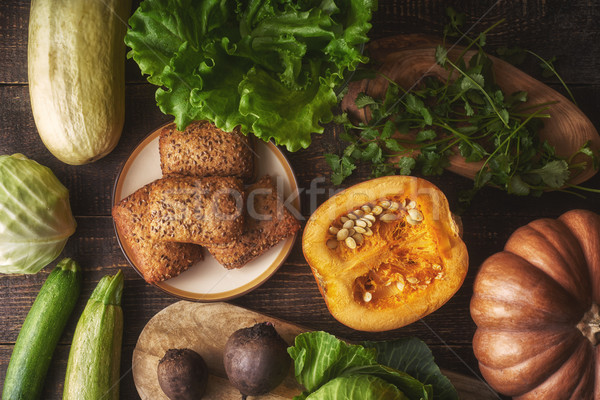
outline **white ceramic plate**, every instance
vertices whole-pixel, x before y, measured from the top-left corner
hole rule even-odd
[[[275,273],[288,256],[296,239],[296,235],[283,241],[240,269],[228,270],[219,264],[208,252],[204,250],[204,260],[197,263],[175,278],[155,284],[161,289],[179,298],[198,301],[221,301],[240,296],[259,286]],[[158,145],[159,136],[162,126],[145,138],[134,150],[125,163],[116,180],[113,196],[113,205],[143,186],[162,177]],[[256,176],[271,175],[278,186],[283,188],[285,199],[293,199],[290,203],[298,210],[300,209],[297,183],[290,165],[281,152],[274,144],[256,140],[254,148]],[[118,241],[127,259],[134,269],[140,273],[129,254],[130,250],[120,239],[119,229],[115,228]]]

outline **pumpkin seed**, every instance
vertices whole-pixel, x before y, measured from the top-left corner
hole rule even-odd
[[[374,222],[376,222],[376,217],[372,214],[367,214],[362,218],[365,220],[369,221],[373,223]]]
[[[356,209],[358,210],[353,211],[353,214],[357,216],[359,218],[363,216],[364,216],[365,212],[360,209]]]
[[[384,209],[388,209],[390,207],[391,203],[389,201],[385,200],[381,202],[380,201],[379,206],[380,206]]]
[[[359,245],[363,244],[364,240],[364,238],[362,234],[360,233],[355,233],[352,237],[357,245]]]
[[[348,237],[345,239],[345,243],[347,247],[351,249],[355,249],[357,245],[357,244],[354,238],[353,240],[353,237]]]
[[[343,215],[340,219],[340,220],[342,224],[348,221],[350,219],[344,216]]]
[[[367,214],[371,213],[372,210],[370,206],[368,205],[363,205],[361,208],[362,211],[366,214]]]
[[[358,226],[354,228],[355,232],[360,234],[364,234],[366,231],[366,229],[362,227],[361,227]]]
[[[387,214],[383,214],[380,218],[381,221],[388,223],[392,222],[396,220],[397,220],[397,215],[392,213],[385,213]]]
[[[336,239],[339,241],[345,240],[349,235],[349,233],[348,229],[342,228],[344,229],[339,230],[336,235]]]
[[[333,234],[331,235],[336,235],[338,233],[339,229],[333,226],[332,226],[330,227],[329,228],[329,233]]]
[[[395,211],[399,209],[400,207],[400,205],[396,202],[392,201],[388,209],[390,211]]]
[[[379,215],[383,212],[383,208],[381,206],[377,205],[378,206],[373,207],[372,211],[373,215]]]
[[[404,282],[402,282],[398,281],[397,283],[396,281],[396,286],[398,289],[398,290],[402,292],[403,291],[405,286]]]
[[[362,234],[366,236],[371,236],[373,235],[373,231],[369,228],[365,228],[365,232],[363,233]]]
[[[352,220],[348,220],[343,224],[343,228],[348,229],[353,228],[355,224],[356,223]]]
[[[363,301],[367,303],[371,301],[372,299],[372,293],[367,291],[363,295]]]
[[[350,236],[354,235],[356,231],[355,230],[354,228],[350,228],[349,230],[348,228],[348,236]]]
[[[407,281],[412,284],[414,284],[419,283],[419,279],[415,277],[414,277],[410,276],[412,277],[407,277],[406,280]]]
[[[423,221],[423,215],[419,210],[415,209],[411,209],[407,211],[411,219],[418,222]]]
[[[347,218],[351,220],[355,220],[359,218],[355,215],[356,214],[350,213],[348,215],[347,213]]]
[[[444,275],[444,273],[443,272],[439,272],[435,277],[434,279],[438,280],[443,279]]]
[[[442,270],[442,266],[439,264],[435,264],[431,267],[435,270],[438,271]]]
[[[363,228],[367,226],[367,224],[365,220],[360,219],[356,221],[355,224],[358,227],[363,227]]]
[[[406,205],[407,210],[408,209],[412,209],[416,208],[417,204],[416,205],[416,201],[412,200]]]
[[[407,214],[406,220],[409,224],[415,226],[413,225],[418,225],[419,223],[419,222],[414,220],[408,215]]]
[[[327,247],[331,249],[336,249],[338,246],[338,241],[335,239],[328,239],[326,245],[327,243]]]

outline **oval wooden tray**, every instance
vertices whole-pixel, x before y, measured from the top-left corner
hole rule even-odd
[[[155,315],[147,324],[140,335],[132,356],[132,368],[135,385],[142,400],[168,400],[159,386],[156,373],[158,362],[169,348],[190,348],[197,352],[206,360],[211,374],[209,380],[207,392],[203,398],[209,400],[237,400],[241,398],[239,391],[232,387],[227,380],[222,361],[222,357],[224,346],[229,336],[238,329],[250,326],[258,322],[271,321],[287,343],[293,343],[295,336],[308,330],[299,326],[249,310],[225,303],[200,303],[185,301],[180,301],[167,307]],[[442,371],[450,379],[459,393],[461,400],[497,400],[498,396],[485,382],[448,371]],[[277,400],[290,399],[301,392],[291,370],[289,375],[279,387],[269,394],[254,398],[268,400]]]
[[[582,111],[569,100],[556,91],[503,60],[490,56],[493,61],[493,69],[497,84],[507,93],[513,93],[517,91],[527,91],[530,105],[554,102],[547,111],[552,117],[544,120],[544,126],[539,136],[555,147],[557,155],[564,157],[572,156],[586,141],[591,141],[591,148],[597,152],[600,147],[600,137],[595,127]],[[448,71],[436,63],[435,50],[441,41],[430,37],[417,34],[406,34],[381,39],[368,43],[367,52],[372,62],[380,65],[378,71],[408,90],[418,84],[424,77],[433,76],[445,80],[449,75]],[[364,92],[376,98],[382,97],[388,85],[388,81],[379,75],[376,79],[351,82],[348,86],[348,92],[342,102],[342,109],[358,120],[367,121],[369,117],[366,109],[357,110],[354,100],[359,93]],[[450,165],[447,169],[458,174],[472,179],[481,168],[482,162],[465,162],[463,158],[457,155],[450,158]],[[574,161],[586,161],[587,165],[585,169],[572,175],[568,183],[576,185],[592,177],[596,172],[589,157],[580,155]],[[460,46],[451,46],[448,53],[450,59],[456,60],[465,48]],[[463,59],[468,60],[475,52],[470,50]]]

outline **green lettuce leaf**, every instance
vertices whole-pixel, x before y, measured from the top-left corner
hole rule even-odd
[[[134,59],[150,83],[157,85],[156,102],[163,112],[174,116],[178,129],[182,130],[193,120],[210,120],[223,130],[231,131],[238,125],[245,134],[252,133],[265,141],[270,139],[292,151],[309,147],[312,133],[323,133],[323,124],[333,120],[332,108],[337,102],[335,89],[344,82],[344,74],[369,60],[361,53],[361,45],[367,42],[371,16],[376,6],[375,0],[144,0],[129,20],[130,27],[124,40],[131,49],[127,56]]]
[[[294,361],[295,375],[299,383],[303,385],[306,390],[302,395],[296,397],[295,400],[311,399],[312,394],[318,392],[329,383],[335,379],[362,376],[367,376],[381,380],[388,384],[393,386],[409,400],[425,400],[432,399],[432,386],[424,384],[405,372],[377,363],[377,350],[359,345],[350,345],[325,332],[308,332],[297,336],[293,347],[288,348],[288,352]],[[346,398],[340,393],[338,398]],[[333,389],[329,387],[328,392]]]

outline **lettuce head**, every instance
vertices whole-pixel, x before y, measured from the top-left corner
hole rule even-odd
[[[336,89],[344,83],[347,73],[368,60],[361,52],[361,46],[368,41],[372,13],[376,7],[375,0],[144,0],[129,20],[130,27],[125,37],[126,44],[131,48],[127,56],[134,59],[150,83],[157,85],[156,100],[162,112],[173,115],[178,129],[182,130],[193,120],[209,120],[224,131],[231,131],[237,126],[246,134],[251,133],[266,141],[271,139],[293,151],[308,147],[311,142],[311,133],[323,133],[323,124],[333,120],[332,108],[337,102]]]

